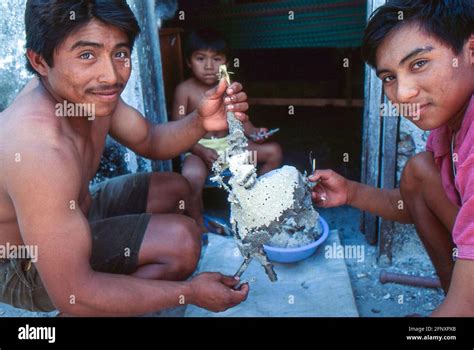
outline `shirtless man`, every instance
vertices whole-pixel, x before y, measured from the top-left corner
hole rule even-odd
[[[213,90],[206,93],[198,109],[182,120],[154,126],[119,98],[131,73],[130,55],[139,27],[125,0],[94,3],[70,0],[52,1],[47,2],[27,1],[25,17],[29,69],[37,75],[0,116],[0,246],[37,246],[38,260],[4,258],[0,260],[0,301],[34,311],[51,311],[55,309],[71,315],[137,315],[184,304],[192,304],[215,311],[222,311],[245,300],[249,286],[233,290],[238,280],[216,273],[205,273],[184,281],[194,271],[200,255],[200,229],[194,220],[181,214],[179,203],[186,203],[190,191],[188,182],[179,174],[167,173],[135,174],[110,180],[98,187],[91,197],[88,184],[97,171],[107,133],[139,155],[152,159],[169,159],[188,149],[208,132],[226,129],[225,108],[231,108],[242,121],[246,121],[246,96],[238,82],[227,88],[223,81]],[[71,104],[87,104],[95,115],[62,115],[60,105]],[[232,104],[222,102],[224,92],[233,97]]]

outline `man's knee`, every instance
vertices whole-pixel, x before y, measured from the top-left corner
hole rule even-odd
[[[184,176],[188,179],[197,179],[206,178],[210,171],[205,163],[202,159],[195,155],[190,155],[185,161],[183,165],[182,172],[183,176]]]
[[[281,146],[277,143],[275,142],[271,144],[271,149],[272,159],[275,163],[279,165],[282,162],[283,158],[283,154]]]
[[[184,177],[192,184],[203,183],[204,185],[205,180],[209,173],[208,169],[205,167],[199,168],[201,167],[192,166],[188,166],[190,167],[185,168],[184,167],[182,172]]]
[[[185,177],[180,174],[176,173],[170,173],[173,174],[172,177],[171,185],[173,189],[173,191],[179,194],[183,197],[187,196],[191,192],[191,188],[189,182]]]
[[[174,257],[173,261],[171,264],[177,279],[182,280],[188,278],[196,269],[201,253],[201,231],[195,220],[188,217],[183,217],[183,220],[176,224],[174,228],[175,231],[174,236],[176,240],[176,252],[173,257]]]
[[[180,174],[172,172],[166,173],[152,173],[151,181],[155,183],[157,187],[165,188],[172,202],[174,198],[178,201],[187,199],[191,192],[191,187],[188,181],[185,177]]]

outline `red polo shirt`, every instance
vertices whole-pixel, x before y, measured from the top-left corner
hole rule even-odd
[[[452,135],[446,125],[431,131],[427,141],[426,150],[434,154],[435,161],[439,168],[444,189],[449,199],[460,208],[459,212],[456,218],[452,234],[454,242],[458,247],[457,258],[464,259],[474,260],[474,127],[471,126],[474,120],[474,94],[466,110],[461,127],[456,136],[454,151],[454,155],[456,172],[456,176],[454,177],[452,168],[451,145]]]

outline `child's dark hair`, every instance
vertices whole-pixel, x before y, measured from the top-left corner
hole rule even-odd
[[[141,32],[136,18],[125,0],[28,0],[26,5],[25,16],[26,48],[31,50],[41,55],[49,66],[53,67],[53,54],[55,49],[71,34],[94,19],[121,29],[128,37],[130,48],[132,50],[136,36]],[[30,72],[38,74],[33,68],[27,58],[27,68]]]
[[[474,0],[390,0],[385,4],[378,8],[372,13],[364,34],[362,49],[362,55],[364,60],[372,67],[376,67],[376,53],[378,48],[386,36],[394,29],[407,24],[415,24],[419,25],[420,29],[426,33],[433,36],[451,48],[456,55],[460,53],[466,41],[474,31]]]
[[[184,52],[186,60],[190,60],[193,52],[200,50],[211,50],[224,55],[229,58],[230,51],[226,41],[223,35],[218,31],[212,28],[206,27],[201,28],[191,32],[187,40],[185,45]]]

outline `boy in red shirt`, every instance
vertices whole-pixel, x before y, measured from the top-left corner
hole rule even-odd
[[[318,206],[330,207],[347,204],[390,220],[413,224],[435,267],[447,296],[442,304],[433,312],[432,316],[474,316],[474,192],[474,97],[474,3],[470,0],[445,0],[435,1],[413,0],[389,1],[373,13],[365,32],[363,47],[364,60],[376,70],[378,77],[382,80],[385,94],[394,105],[400,107],[415,106],[410,109],[414,113],[405,116],[422,130],[432,130],[427,143],[427,151],[416,155],[409,160],[403,172],[399,189],[378,189],[346,179],[330,170],[316,171],[309,180],[315,181],[322,178],[322,183],[314,188],[313,197]]]

